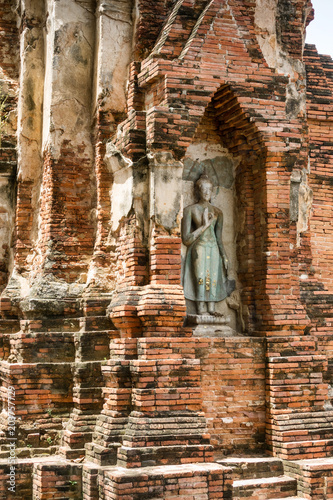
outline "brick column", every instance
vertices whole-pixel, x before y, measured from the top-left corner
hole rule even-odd
[[[155,153],[149,157],[149,212],[150,219],[149,252],[149,283],[141,291],[137,311],[140,318],[145,336],[156,335],[166,335],[171,337],[181,330],[185,317],[186,311],[185,300],[180,280],[181,274],[181,242],[180,235],[182,184],[183,164],[174,159],[171,153]]]
[[[110,358],[102,368],[105,384],[103,391],[105,399],[103,409],[97,420],[93,435],[92,442],[86,445],[87,456],[88,460],[101,465],[115,465],[117,462],[117,450],[121,445],[124,432],[132,406],[131,398],[132,394],[132,387],[130,371],[130,360],[136,357],[136,339],[128,338],[122,339],[115,339],[111,342],[110,351]]]
[[[317,337],[308,336],[294,337],[277,337],[267,341],[267,372],[266,379],[267,383],[266,440],[268,447],[272,454],[284,459],[295,460],[322,458],[331,456],[333,444],[332,435],[333,411],[326,409],[324,405],[328,398],[328,384],[324,382],[323,376],[327,368],[327,355],[319,354]]]
[[[110,194],[113,178],[113,173],[106,160],[106,143],[113,136],[120,121],[124,119],[126,111],[126,84],[128,76],[128,67],[130,63],[132,52],[133,20],[131,2],[125,2],[121,0],[97,0],[96,5],[95,66],[93,97],[93,107],[95,118],[95,165],[96,187],[96,232],[93,256],[89,264],[88,286],[87,295],[91,295],[99,291],[103,293],[113,288],[115,281],[114,271],[116,260],[113,247],[108,239],[110,230],[109,223],[111,217],[112,203]]]
[[[44,41],[43,27],[45,19],[44,2],[35,2],[28,0],[22,5],[21,18],[14,21],[20,24],[19,52],[20,56],[19,65],[20,70],[19,83],[17,127],[17,171],[11,172],[17,179],[15,234],[14,263],[9,282],[3,295],[11,299],[9,310],[1,306],[1,310],[6,314],[14,313],[12,306],[22,296],[21,287],[27,286],[28,280],[28,274],[31,269],[33,250],[36,238],[34,233],[38,222],[38,198],[41,181],[42,163],[42,109],[44,85]],[[18,49],[14,39],[13,48]],[[14,57],[9,66],[16,62]],[[8,19],[8,12],[3,19]],[[6,146],[5,140],[1,146]]]

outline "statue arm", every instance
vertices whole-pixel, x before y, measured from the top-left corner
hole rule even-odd
[[[229,267],[229,263],[227,255],[225,251],[224,246],[222,240],[223,219],[223,215],[221,211],[218,215],[217,222],[215,229],[216,238],[219,249],[220,255],[221,255],[226,271]]]
[[[205,230],[211,225],[212,221],[211,219],[207,218],[206,222],[204,223],[192,232],[191,233],[192,219],[191,207],[187,207],[184,211],[182,223],[182,240],[185,246],[189,246],[198,239]]]

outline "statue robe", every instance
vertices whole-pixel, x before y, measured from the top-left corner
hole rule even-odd
[[[227,280],[218,246],[214,229],[217,221],[215,221],[188,247],[185,261],[183,283],[185,298],[193,301],[216,302],[222,301],[228,296],[227,289]]]

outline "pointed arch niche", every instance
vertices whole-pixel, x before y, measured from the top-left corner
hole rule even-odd
[[[216,311],[228,319],[226,334],[260,335],[262,315],[260,309],[265,290],[266,263],[264,258],[267,235],[265,220],[267,208],[265,163],[266,151],[261,135],[247,113],[241,107],[235,94],[229,85],[222,85],[216,93],[207,107],[183,159],[184,166],[183,175],[183,208],[196,202],[194,185],[202,173],[206,173],[214,183],[212,204],[223,211],[223,228],[222,239],[230,264],[229,279],[236,280],[236,289],[228,298],[217,304]],[[187,314],[196,313],[195,303],[187,300]],[[186,247],[182,244],[182,266],[183,270],[186,256]]]

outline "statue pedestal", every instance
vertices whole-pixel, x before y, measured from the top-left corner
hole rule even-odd
[[[229,326],[230,321],[230,317],[224,316],[214,316],[209,314],[199,315],[193,314],[189,314],[186,318],[186,324],[193,327],[193,335],[197,337],[216,337],[235,336],[239,335]]]

